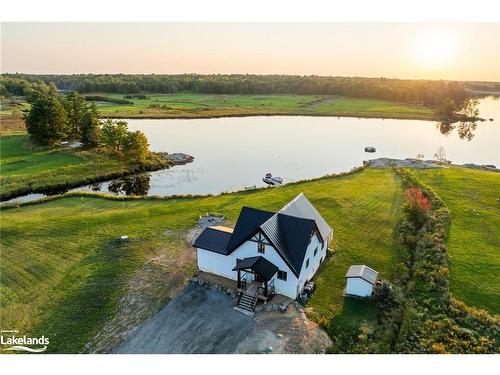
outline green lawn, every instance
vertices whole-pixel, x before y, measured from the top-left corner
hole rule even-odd
[[[483,308],[494,314],[500,314],[500,177],[498,173],[460,168],[448,168],[444,169],[421,170],[417,172],[418,177],[425,183],[432,187],[445,202],[451,211],[452,218],[448,248],[451,259],[450,264],[450,290],[459,299],[472,306]]]
[[[147,95],[147,99],[128,99],[134,104],[115,104],[107,102],[97,102],[98,106],[103,116],[107,117],[138,118],[144,117],[165,118],[185,117],[190,118],[232,116],[281,114],[286,115],[320,115],[366,117],[425,119],[430,120],[435,118],[432,110],[422,106],[368,99],[356,99],[331,96],[311,95],[217,95],[190,93],[179,93],[177,94],[157,94]],[[111,98],[124,99],[124,94],[107,94],[97,93]]]
[[[195,226],[198,215],[208,211],[224,213],[234,224],[242,205],[276,211],[300,192],[304,192],[334,229],[333,256],[321,267],[316,280],[318,288],[306,305],[306,312],[310,318],[331,327],[356,327],[376,324],[376,310],[370,302],[342,297],[347,268],[353,264],[367,264],[379,271],[380,277],[390,279],[400,263],[398,246],[393,231],[398,221],[403,200],[401,188],[391,169],[369,169],[346,176],[325,178],[272,189],[234,193],[211,197],[164,200],[146,199],[120,200],[85,196],[69,197],[43,203],[1,210],[0,315],[2,326],[13,327],[27,334],[46,334],[51,338],[50,350],[58,352],[79,352],[115,313],[117,305],[133,275],[154,253],[170,260],[162,271],[162,278],[149,286],[147,292],[164,301],[175,278],[169,278],[168,274],[175,273],[185,279],[196,271],[193,249],[185,241],[186,232]],[[459,168],[416,171],[421,180],[432,186],[448,205],[452,214],[449,248],[451,259],[451,290],[455,296],[473,306],[481,307],[498,314],[499,256],[499,201],[500,174]],[[120,244],[116,239],[124,233],[130,237],[128,244]]]
[[[1,292],[0,315],[2,326],[15,328],[26,333],[46,334],[51,338],[50,351],[77,352],[83,350],[84,343],[91,338],[114,313],[118,301],[131,274],[141,266],[148,254],[164,248],[164,255],[173,259],[171,271],[189,275],[195,271],[193,251],[182,239],[186,231],[195,226],[198,215],[211,211],[223,213],[234,223],[242,205],[276,211],[300,192],[304,192],[335,230],[335,239],[332,245],[336,253],[321,269],[317,282],[318,288],[307,306],[307,312],[314,319],[339,319],[355,325],[366,319],[370,321],[375,318],[373,307],[367,302],[345,300],[342,295],[347,267],[354,263],[365,263],[377,269],[382,277],[390,278],[398,253],[392,237],[393,229],[397,222],[402,201],[401,191],[390,170],[369,169],[347,176],[325,178],[313,181],[289,185],[279,188],[229,194],[212,197],[165,200],[112,200],[90,197],[76,197],[59,199],[41,204],[28,205],[1,211]],[[115,240],[124,233],[132,239],[129,244],[120,247]],[[168,289],[170,285],[160,282],[151,287]]]
[[[15,192],[26,193],[33,189],[58,186],[67,183],[72,184],[108,175],[112,173],[126,173],[133,165],[129,162],[121,160],[103,153],[83,150],[61,149],[54,149],[38,147],[32,144],[26,135],[13,135],[0,137],[0,194],[6,196]],[[99,168],[95,168],[98,163]]]

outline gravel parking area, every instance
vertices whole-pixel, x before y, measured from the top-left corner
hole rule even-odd
[[[230,297],[195,284],[190,284],[156,315],[142,324],[126,339],[112,351],[116,353],[263,353],[271,351],[275,353],[311,353],[320,352],[332,343],[325,332],[309,321],[294,307],[290,306],[286,313],[272,312],[261,312],[253,319],[233,309],[231,304]]]

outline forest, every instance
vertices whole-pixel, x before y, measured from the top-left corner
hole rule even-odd
[[[107,92],[127,95],[147,93],[166,93],[189,92],[211,94],[262,94],[335,95],[356,98],[366,98],[420,104],[430,107],[436,107],[442,104],[445,99],[450,98],[460,107],[467,97],[464,83],[452,81],[408,80],[379,78],[316,76],[278,75],[211,75],[189,74],[174,75],[156,74],[141,75],[119,74],[84,74],[62,75],[6,74],[2,74],[0,82],[0,94],[25,95],[30,85],[36,85],[54,83],[59,90],[84,93]]]

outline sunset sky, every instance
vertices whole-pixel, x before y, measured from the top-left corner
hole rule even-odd
[[[410,24],[380,23],[332,23],[328,24],[286,23],[248,24],[214,23],[2,23],[1,38],[1,72],[48,73],[212,73],[302,74],[410,78],[500,81],[500,24],[486,23]]]

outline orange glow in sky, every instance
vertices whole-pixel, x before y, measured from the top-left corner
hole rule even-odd
[[[466,80],[500,81],[500,24],[484,23],[410,24],[378,23],[299,23],[295,24],[285,23],[97,23],[2,23],[1,72],[49,73],[233,73],[326,75]]]

